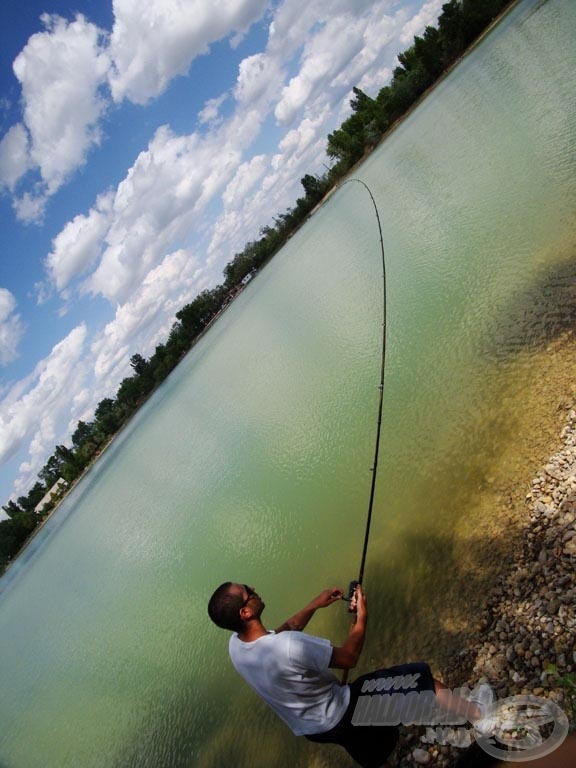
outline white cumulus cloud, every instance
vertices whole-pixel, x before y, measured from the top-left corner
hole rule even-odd
[[[193,226],[201,224],[205,207],[223,187],[240,163],[241,153],[223,133],[212,133],[204,137],[194,134],[179,137],[166,127],[162,127],[156,133],[147,150],[141,153],[123,181],[119,185],[115,193],[110,214],[110,225],[106,234],[106,246],[96,269],[85,281],[84,289],[94,294],[101,294],[113,304],[123,304],[129,299],[151,270],[157,266],[174,243],[188,237]]]
[[[161,263],[149,273],[130,300],[117,308],[114,319],[107,324],[103,332],[92,345],[91,352],[95,358],[94,371],[97,380],[118,381],[130,372],[129,359],[136,351],[147,357],[153,353],[156,345],[161,342],[165,342],[176,312],[189,302],[202,286],[197,280],[198,261],[189,251],[182,249],[165,256]],[[164,322],[158,323],[160,317]]]
[[[69,409],[71,392],[76,390],[78,381],[83,379],[86,370],[77,366],[82,356],[87,330],[84,324],[73,329],[68,336],[56,345],[48,357],[38,363],[32,376],[28,378],[23,386],[17,385],[5,397],[0,404],[0,462],[4,462],[18,451],[28,440],[29,451],[33,457],[47,456],[52,448],[51,442],[54,437],[54,425]]]
[[[393,5],[386,3],[361,3],[346,6],[340,14],[334,14],[325,7],[321,10],[317,8],[318,15],[313,26],[307,31],[299,57],[299,69],[283,89],[275,109],[275,117],[281,124],[290,125],[301,113],[313,117],[318,113],[318,105],[329,104],[332,109],[338,108],[353,85],[374,83],[377,91],[386,83],[385,78],[379,81],[372,75],[376,71],[386,75],[399,49],[393,41],[406,28],[407,18],[405,9],[395,9]],[[423,22],[421,18],[413,28],[419,32]],[[305,13],[298,23],[301,27],[307,17]]]
[[[219,114],[220,108],[227,98],[227,94],[222,94],[221,96],[208,100],[201,111],[199,112],[198,117],[200,124],[207,124],[214,126],[220,121]]]
[[[23,124],[19,123],[10,128],[0,143],[0,185],[4,186],[12,191],[18,181],[27,171],[30,167],[29,148],[29,141],[27,131]]]
[[[225,207],[230,208],[239,206],[245,198],[247,194],[262,177],[265,173],[268,162],[265,155],[256,155],[251,160],[240,165],[235,175],[225,189],[223,196],[223,200]]]
[[[4,288],[0,288],[0,365],[5,365],[14,360],[18,354],[18,346],[24,332],[20,316],[15,311],[17,305],[14,297],[11,292]]]
[[[256,106],[260,109],[268,109],[269,102],[276,98],[278,90],[282,85],[284,78],[283,57],[274,56],[265,52],[255,54],[245,58],[240,64],[237,80],[234,90],[234,97],[239,105],[250,105],[252,109]]]
[[[159,128],[146,150],[142,152],[115,191],[106,196],[86,215],[79,215],[69,222],[54,240],[46,265],[50,281],[60,290],[70,286],[87,270],[92,269],[81,286],[81,291],[101,295],[115,306],[128,302],[149,273],[161,262],[165,255],[187,239],[195,231],[206,229],[205,214],[207,206],[223,192],[241,164],[243,152],[257,135],[262,116],[253,111],[245,111],[233,117],[219,128],[205,135],[194,133],[184,136],[176,135],[166,126]],[[261,157],[246,163],[242,184],[256,183],[265,159]]]
[[[108,231],[111,203],[111,195],[101,196],[97,202],[96,207],[91,209],[88,215],[79,215],[66,224],[62,231],[54,238],[51,251],[47,258],[46,265],[51,280],[59,291],[63,290],[71,281],[91,266],[100,257],[103,239]]]
[[[24,124],[29,135],[28,165],[39,169],[43,184],[42,190],[33,196],[37,201],[55,193],[73,171],[84,162],[91,147],[100,142],[98,123],[104,108],[104,100],[99,96],[98,89],[105,80],[109,66],[108,58],[101,48],[101,31],[79,14],[71,23],[59,17],[45,14],[41,17],[46,29],[32,36],[13,64],[14,72],[21,84],[24,107]],[[21,208],[21,215],[38,215],[29,202],[27,206]],[[19,147],[24,147],[24,138],[19,128]],[[20,170],[25,167],[21,159]]]
[[[115,102],[127,98],[135,103],[144,104],[161,93],[174,76],[186,74],[194,58],[208,52],[210,44],[236,33],[236,38],[261,16],[267,4],[267,0],[150,0],[143,3],[136,0],[114,0],[113,4],[115,19],[109,50],[114,63],[114,70],[110,78],[112,92]]]

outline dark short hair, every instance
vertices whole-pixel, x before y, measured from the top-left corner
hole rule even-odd
[[[240,616],[239,612],[244,603],[242,595],[231,593],[230,588],[234,584],[231,582],[225,582],[216,589],[209,601],[208,606],[208,613],[212,621],[219,627],[233,631],[240,632],[244,628],[244,624]]]

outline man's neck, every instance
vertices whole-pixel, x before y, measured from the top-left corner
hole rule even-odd
[[[259,619],[254,619],[246,624],[243,631],[238,633],[239,639],[244,642],[251,642],[269,633]]]

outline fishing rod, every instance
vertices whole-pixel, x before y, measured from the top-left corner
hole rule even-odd
[[[375,212],[380,241],[382,276],[383,306],[383,315],[381,349],[381,359],[379,388],[379,399],[377,413],[377,422],[373,463],[371,469],[372,476],[362,552],[357,580],[350,581],[348,596],[343,599],[350,601],[349,612],[355,612],[355,606],[354,599],[357,586],[363,582],[371,526],[376,484],[379,454],[382,418],[385,374],[387,315],[386,294],[386,270],[384,245],[380,218],[378,208],[372,192],[366,183],[359,179],[353,178],[346,181],[343,185],[354,182],[361,184],[369,194]],[[344,670],[342,684],[346,684],[348,670]]]

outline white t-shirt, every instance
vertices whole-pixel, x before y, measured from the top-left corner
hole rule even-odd
[[[333,647],[328,640],[296,631],[285,631],[277,634],[271,632],[251,642],[242,642],[236,633],[231,636],[229,644],[230,657],[235,668],[251,687],[261,696],[296,735],[306,735],[328,731],[340,721],[346,710],[350,699],[350,690],[347,685],[341,686],[337,678],[328,670]]]

